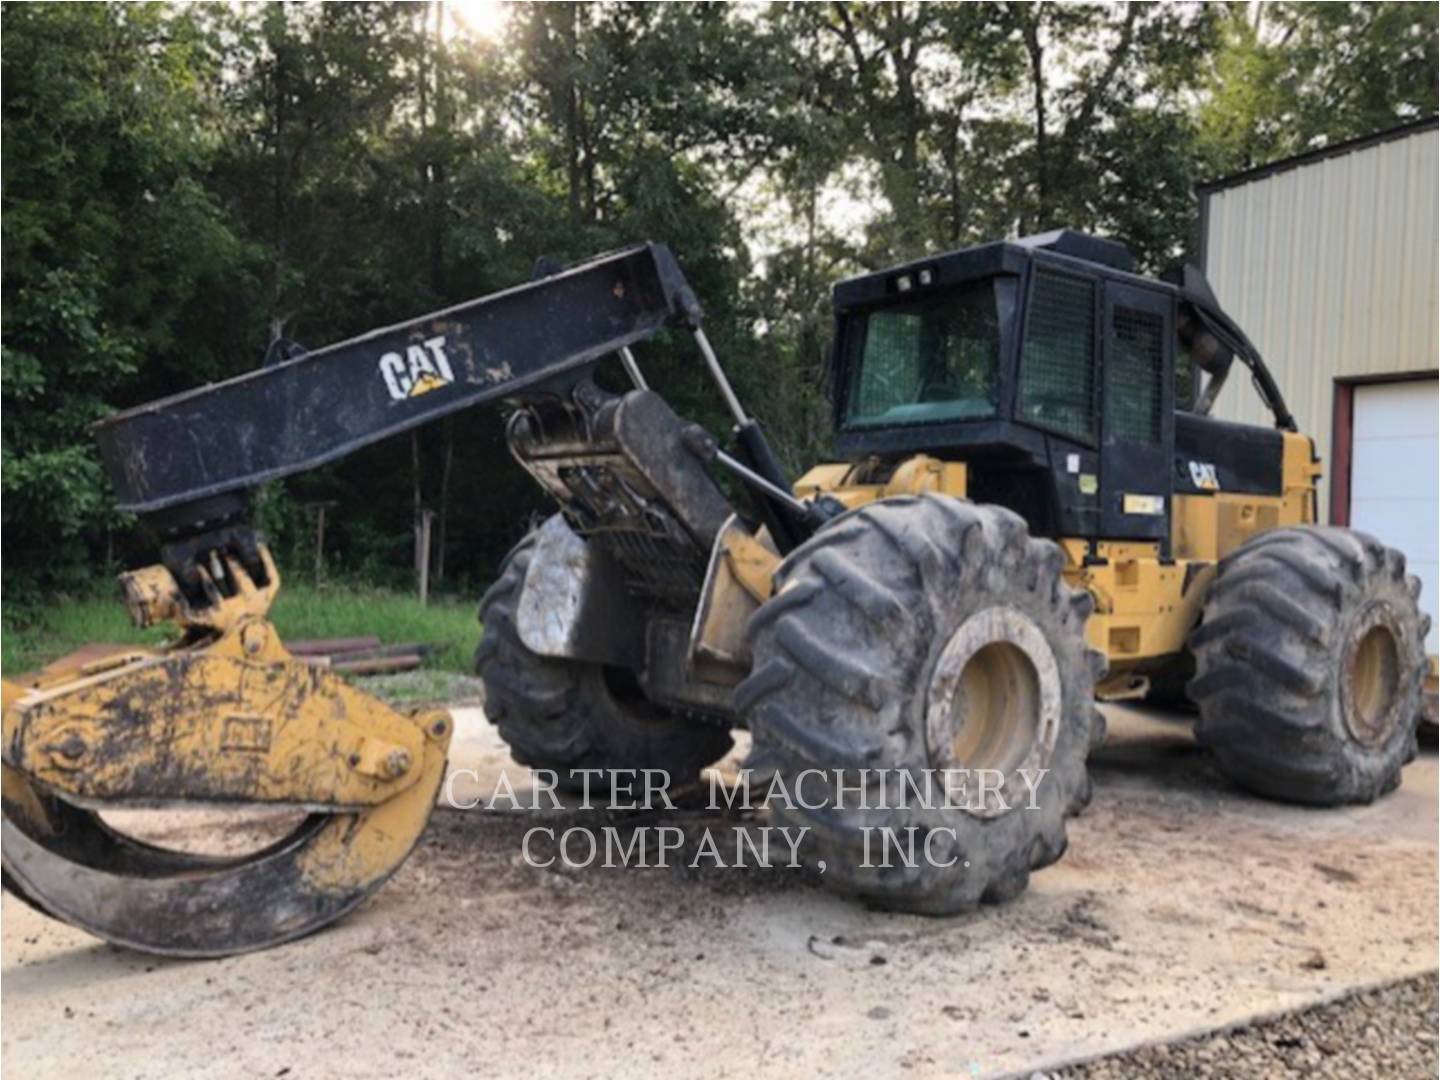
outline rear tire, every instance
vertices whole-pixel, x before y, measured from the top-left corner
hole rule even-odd
[[[1060,576],[1064,556],[1053,542],[1029,538],[1023,520],[1006,509],[930,495],[887,499],[844,514],[787,557],[776,574],[776,595],[753,616],[748,630],[755,670],[736,690],[735,705],[753,732],[751,788],[768,791],[777,777],[795,802],[771,801],[774,824],[808,830],[802,855],[831,887],[888,908],[947,915],[1016,896],[1027,886],[1030,871],[1058,860],[1066,845],[1064,818],[1085,806],[1091,792],[1084,761],[1105,730],[1092,696],[1105,659],[1085,644],[1084,625],[1094,606],[1090,594],[1072,591]],[[1003,790],[1009,811],[928,804],[899,807],[893,793],[903,773],[923,782],[924,770],[992,766],[1008,778]],[[884,829],[920,844],[936,833],[933,857],[881,866],[879,832],[870,831],[870,865],[866,865],[865,831]],[[872,778],[863,800],[854,793],[864,770],[883,770],[890,790],[882,806]],[[1018,769],[1048,768],[1039,781],[1033,810]],[[837,791],[835,770],[844,770],[845,791]]]
[[[1418,609],[1419,580],[1405,572],[1405,557],[1365,534],[1342,528],[1309,526],[1279,529],[1260,534],[1220,561],[1202,622],[1190,639],[1198,671],[1188,690],[1200,710],[1195,733],[1228,778],[1250,791],[1284,801],[1325,806],[1369,802],[1399,786],[1402,766],[1414,756],[1424,669],[1423,641],[1430,622]]]
[[[603,665],[541,656],[530,650],[519,637],[514,615],[536,537],[532,532],[506,558],[499,578],[480,601],[479,617],[485,629],[475,655],[475,670],[485,683],[486,711],[519,764],[555,771],[560,788],[578,791],[582,785],[580,770],[663,769],[673,785],[682,786],[695,780],[701,769],[725,756],[734,743],[728,730],[709,722],[672,713],[645,699],[632,675]],[[590,776],[590,788],[601,791],[608,787],[608,776]]]

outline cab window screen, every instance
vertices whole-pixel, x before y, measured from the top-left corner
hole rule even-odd
[[[1164,348],[1163,341],[1164,319],[1156,313],[1116,306],[1113,315],[1113,348],[1107,371],[1107,396],[1112,414],[1112,427],[1115,438],[1154,445],[1160,443]]]
[[[874,426],[994,417],[998,398],[999,325],[992,282],[987,282],[875,310],[866,317],[865,329],[847,394],[846,421],[847,427]]]
[[[1033,285],[1022,356],[1017,419],[1086,442],[1095,442],[1094,346],[1095,298],[1093,282],[1040,270]]]

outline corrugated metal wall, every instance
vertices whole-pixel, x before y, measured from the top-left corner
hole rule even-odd
[[[1440,367],[1440,326],[1437,322],[1437,189],[1440,185],[1440,134],[1432,127],[1405,136],[1329,157],[1208,193],[1205,241],[1206,273],[1221,303],[1260,348],[1302,430],[1313,437],[1323,459],[1330,457],[1334,378],[1427,370]],[[1254,423],[1271,422],[1238,362],[1214,412],[1220,417]],[[1319,494],[1323,514],[1330,503],[1328,477]]]

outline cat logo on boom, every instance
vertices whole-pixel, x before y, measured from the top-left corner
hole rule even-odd
[[[445,349],[446,338],[443,334],[423,340],[423,344],[409,344],[403,354],[398,351],[386,352],[379,360],[379,369],[391,398],[396,401],[403,401],[449,385],[455,380]]]

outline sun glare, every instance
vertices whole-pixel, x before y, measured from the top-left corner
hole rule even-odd
[[[474,35],[493,41],[500,36],[509,17],[509,3],[504,0],[446,0],[444,7],[451,24],[452,33],[461,26]]]

